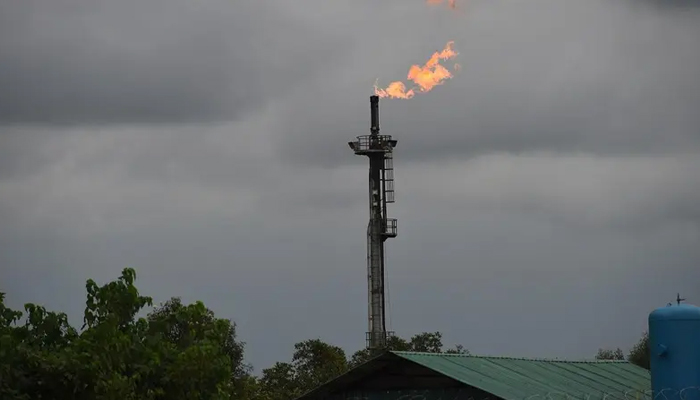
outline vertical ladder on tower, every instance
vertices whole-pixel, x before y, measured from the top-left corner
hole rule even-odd
[[[385,194],[386,203],[395,203],[394,179],[393,156],[393,152],[388,151],[384,153],[384,173],[383,177],[385,190]]]

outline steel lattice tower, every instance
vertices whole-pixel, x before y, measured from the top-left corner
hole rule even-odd
[[[369,208],[370,214],[367,235],[368,293],[368,331],[366,335],[367,346],[372,353],[386,348],[387,340],[390,335],[386,330],[385,299],[385,266],[384,244],[386,240],[397,236],[397,223],[396,219],[387,218],[387,203],[394,203],[393,150],[397,143],[390,135],[379,135],[379,97],[375,95],[370,97],[371,113],[370,135],[358,136],[356,141],[347,143],[356,154],[369,157]]]

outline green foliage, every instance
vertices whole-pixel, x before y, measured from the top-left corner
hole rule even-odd
[[[261,395],[264,399],[275,400],[283,400],[292,399],[345,372],[348,368],[345,352],[339,347],[328,344],[318,339],[311,339],[296,344],[291,363],[278,362],[272,367],[264,370],[260,381]]]
[[[409,341],[410,351],[422,352],[435,353],[441,353],[443,345],[442,340],[442,334],[439,332],[434,332],[430,333],[426,332],[413,336]]]
[[[459,344],[458,344],[453,348],[449,349],[444,352],[447,354],[457,354],[468,355],[470,354],[469,350],[465,349],[463,345]]]
[[[172,298],[148,315],[148,329],[149,335],[164,346],[169,351],[163,355],[168,365],[166,392],[173,393],[234,393],[242,388],[241,380],[246,378],[250,368],[243,361],[244,343],[236,341],[235,324],[228,320],[217,319],[212,311],[206,308],[202,302],[184,306],[179,298]]]
[[[259,386],[258,393],[260,398],[266,400],[285,400],[295,398],[304,393],[305,389],[299,382],[297,373],[294,367],[291,363],[281,362],[276,362],[273,366],[262,371],[262,376],[259,381]]]
[[[601,360],[624,360],[625,356],[622,350],[618,348],[614,350],[608,349],[604,349],[600,348],[594,359]]]
[[[0,294],[0,398],[9,400],[42,399],[63,398],[120,400],[193,399],[229,399],[245,393],[253,393],[254,379],[248,376],[249,368],[243,362],[243,343],[236,341],[235,325],[230,321],[218,318],[200,302],[184,306],[179,299],[172,299],[156,309],[146,318],[136,318],[137,314],[152,303],[151,298],[140,295],[134,284],[136,276],[134,269],[126,268],[116,281],[99,286],[92,280],[86,281],[87,297],[83,329],[79,332],[70,326],[66,314],[49,312],[45,308],[31,304],[25,306],[25,320],[21,323],[22,313],[4,306],[4,294]]]
[[[293,355],[292,362],[300,386],[305,390],[309,390],[341,374],[347,370],[348,366],[344,350],[339,347],[327,344],[318,339],[314,339],[305,341],[295,344],[295,351]]]
[[[619,348],[614,350],[608,349],[599,349],[598,353],[595,358],[601,360],[623,360],[627,359],[630,363],[637,365],[648,370],[650,369],[650,358],[649,339],[648,332],[644,332],[640,339],[632,348],[626,358],[623,351]]]
[[[83,328],[92,328],[102,326],[114,327],[120,330],[125,330],[134,324],[134,317],[143,307],[152,305],[152,298],[141,296],[134,284],[136,273],[132,268],[125,268],[118,280],[99,287],[91,278],[86,282],[87,297]]]
[[[462,345],[456,345],[454,348],[443,350],[442,335],[440,332],[425,332],[414,335],[408,341],[397,336],[390,337],[387,342],[387,350],[394,351],[408,351],[434,353],[461,354],[469,354],[469,351],[465,349]],[[371,359],[368,349],[362,349],[353,354],[349,362],[350,366],[354,367],[363,363]]]
[[[642,336],[639,341],[635,344],[628,355],[628,360],[632,363],[648,370],[650,369],[650,354],[649,339],[648,332],[644,332]]]

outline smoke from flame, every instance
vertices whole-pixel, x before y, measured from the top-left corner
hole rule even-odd
[[[444,0],[427,0],[427,3],[431,5],[439,5],[445,2]],[[456,7],[456,0],[447,0],[448,6],[453,9],[457,8]]]
[[[406,78],[416,84],[412,89],[407,89],[406,85],[400,81],[391,82],[386,88],[379,88],[375,83],[375,94],[381,98],[411,99],[417,93],[431,91],[435,86],[443,84],[445,80],[453,77],[453,74],[444,66],[440,64],[440,61],[449,60],[454,58],[459,54],[453,48],[454,41],[449,41],[440,52],[435,52],[423,66],[415,65],[411,66]],[[455,64],[455,70],[459,69],[458,64]]]

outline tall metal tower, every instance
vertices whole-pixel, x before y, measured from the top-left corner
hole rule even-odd
[[[356,154],[369,157],[369,206],[370,215],[367,233],[368,293],[368,331],[366,335],[367,348],[373,353],[386,348],[387,340],[390,335],[386,330],[385,303],[385,266],[384,244],[386,240],[397,236],[397,219],[387,218],[387,203],[394,203],[393,150],[397,143],[390,135],[379,135],[379,97],[374,95],[370,97],[371,120],[370,135],[358,136],[356,141],[347,143]]]

